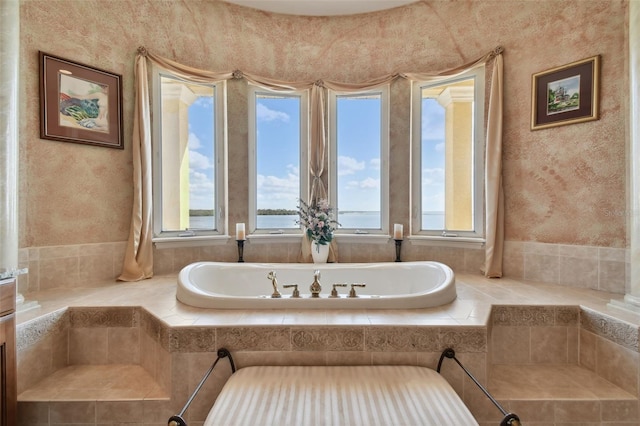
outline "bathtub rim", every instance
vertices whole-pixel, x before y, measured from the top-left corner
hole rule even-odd
[[[190,306],[207,309],[236,309],[253,310],[298,309],[302,310],[317,309],[323,309],[327,310],[336,309],[415,309],[439,307],[453,302],[457,297],[454,272],[448,265],[434,261],[424,261],[402,262],[402,266],[425,265],[437,266],[444,275],[444,279],[435,287],[426,292],[407,295],[383,295],[375,297],[367,296],[356,298],[350,298],[342,297],[338,299],[327,298],[328,290],[323,288],[323,297],[314,299],[307,297],[295,299],[285,295],[281,298],[267,298],[256,296],[228,296],[206,292],[194,285],[187,284],[190,272],[199,265],[209,264],[240,268],[248,266],[265,269],[292,266],[304,269],[318,267],[358,267],[376,265],[396,266],[396,262],[352,263],[332,263],[322,264],[300,263],[250,263],[202,261],[189,264],[180,270],[177,278],[176,299],[180,302]]]

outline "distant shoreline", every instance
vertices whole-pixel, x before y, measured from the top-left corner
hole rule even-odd
[[[298,215],[298,210],[278,209],[257,209],[257,215],[270,216],[281,216]],[[211,209],[193,209],[189,211],[191,217],[206,216],[214,216],[214,211]],[[377,214],[380,212],[374,211],[341,211],[340,214]]]

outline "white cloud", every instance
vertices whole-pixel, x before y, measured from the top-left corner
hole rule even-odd
[[[287,113],[270,109],[264,105],[259,102],[256,107],[256,113],[258,121],[278,121],[289,122],[290,117]]]
[[[338,159],[338,176],[342,176],[349,175],[353,174],[358,171],[364,170],[365,166],[364,161],[359,161],[351,157],[339,156]]]
[[[198,106],[201,107],[211,107],[213,104],[213,96],[199,96],[193,104]]]
[[[190,169],[208,169],[213,168],[213,164],[211,164],[210,159],[204,155],[196,151],[189,151],[189,163]]]
[[[429,194],[423,193],[422,198],[422,208],[424,212],[434,211],[438,211],[442,212],[445,208],[445,196],[443,192],[436,192],[438,193]]]
[[[434,148],[436,152],[444,152],[445,147],[445,143],[443,142],[436,144]]]
[[[258,204],[260,208],[289,208],[294,209],[297,204],[299,196],[299,178],[298,167],[291,165],[287,165],[288,173],[285,177],[281,177],[270,175],[257,175],[257,194]]]
[[[296,176],[298,179],[299,177],[299,166],[291,164],[290,164],[286,166],[286,167],[289,172],[289,174]]]
[[[380,180],[369,177],[363,180],[352,180],[346,183],[346,189],[376,189],[380,187]]]
[[[429,186],[442,186],[444,183],[444,168],[433,168],[429,169],[422,169],[422,187]]]
[[[429,102],[422,111],[421,136],[422,140],[431,139],[443,138],[445,133],[444,124],[445,113],[443,108],[438,104],[434,102]]]
[[[371,159],[369,163],[371,168],[374,170],[380,170],[381,162],[380,158],[373,158],[375,159]]]
[[[209,178],[206,174],[192,170],[191,170],[189,179],[190,203],[190,209],[209,209],[213,208],[213,202],[215,190],[213,179]]]
[[[200,140],[195,134],[190,132],[188,136],[188,146],[190,150],[196,150],[202,147],[203,146]]]

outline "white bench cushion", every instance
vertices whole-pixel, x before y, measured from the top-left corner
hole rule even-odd
[[[403,366],[260,366],[240,369],[232,375],[223,388],[205,422],[205,426],[328,426],[372,426],[376,425],[393,426],[413,426],[474,425],[478,424],[462,401],[445,379],[435,371],[426,367]]]

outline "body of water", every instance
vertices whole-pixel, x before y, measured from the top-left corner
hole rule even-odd
[[[356,229],[363,230],[380,228],[380,214],[377,212],[356,212],[352,213],[343,213],[339,215],[338,220],[341,229]],[[257,218],[257,227],[260,229],[297,229],[296,221],[299,215],[259,215]],[[422,229],[444,229],[444,212],[427,212],[422,215]],[[190,228],[199,229],[209,229],[213,228],[213,216],[192,216],[190,219]]]

